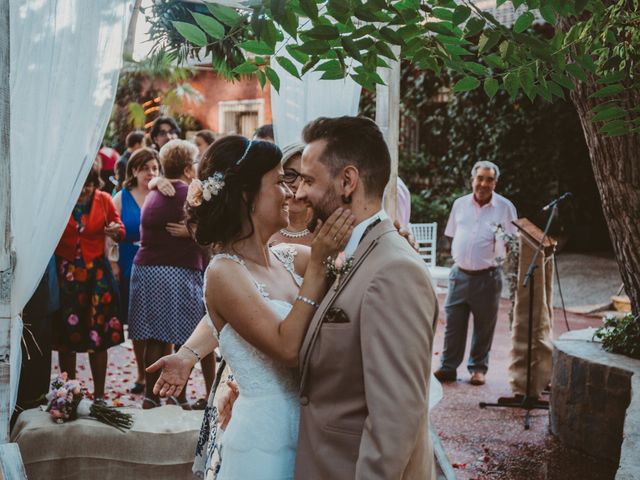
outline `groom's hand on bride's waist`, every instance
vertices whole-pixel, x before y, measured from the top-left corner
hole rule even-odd
[[[239,389],[236,383],[232,381],[228,381],[227,384],[228,388],[223,391],[219,397],[217,402],[218,414],[218,418],[217,420],[222,430],[224,430],[230,421],[232,414],[233,405],[240,394]]]

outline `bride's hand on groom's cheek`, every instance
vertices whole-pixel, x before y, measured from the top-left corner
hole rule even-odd
[[[233,406],[239,395],[239,390],[237,384],[232,381],[228,381],[227,384],[228,388],[224,390],[217,400],[218,416],[217,421],[221,429],[225,429],[231,419]]]
[[[355,218],[349,209],[337,208],[323,224],[320,220],[316,229],[317,233],[312,244],[312,256],[316,255],[315,259],[321,262],[328,257],[332,257],[336,255],[344,249],[352,233],[355,222]]]

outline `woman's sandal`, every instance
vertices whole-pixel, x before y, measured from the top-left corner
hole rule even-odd
[[[178,406],[179,406],[184,410],[192,410],[192,406],[190,405],[188,401],[180,402],[180,401],[177,397],[173,396],[169,396],[167,399],[166,404],[168,405],[172,404]]]
[[[130,393],[135,394],[139,394],[144,393],[145,389],[145,385],[146,384],[142,383],[135,382],[133,387],[130,389]]]
[[[157,401],[149,397],[145,397],[142,404],[142,409],[150,409],[155,408],[160,406],[159,401]]]

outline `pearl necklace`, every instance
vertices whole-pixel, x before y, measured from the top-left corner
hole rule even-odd
[[[294,239],[301,238],[309,234],[310,232],[308,228],[305,228],[304,230],[297,232],[292,232],[286,229],[281,229],[280,231],[281,235],[285,237]]]

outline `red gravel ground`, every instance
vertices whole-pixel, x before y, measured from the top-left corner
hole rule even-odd
[[[468,374],[463,364],[458,371],[459,381],[444,385],[444,397],[432,412],[433,423],[459,479],[466,480],[604,480],[613,479],[617,465],[607,464],[563,447],[548,431],[548,411],[532,410],[531,429],[526,432],[523,427],[524,411],[517,409],[495,408],[481,409],[477,406],[480,401],[495,402],[499,396],[510,396],[507,372],[509,362],[510,340],[507,314],[509,302],[502,299],[486,385],[477,388],[468,384]],[[106,393],[107,401],[117,406],[140,406],[144,395],[130,395],[129,390],[135,379],[135,367],[132,351],[125,345],[110,349]],[[191,403],[204,396],[204,386],[200,370],[195,369],[189,384],[188,397]],[[602,321],[598,318],[568,314],[569,325],[573,330],[599,326]],[[440,321],[435,337],[433,369],[438,367],[444,332],[444,314],[441,310]],[[78,358],[78,376],[90,390],[92,385],[87,356],[80,354]],[[556,337],[567,331],[561,310],[555,310],[554,333]],[[54,352],[54,372],[58,372],[57,356]],[[440,306],[444,304],[444,295],[439,295]]]
[[[479,409],[479,401],[494,402],[501,396],[512,396],[508,381],[508,370],[511,343],[508,316],[509,301],[502,300],[492,349],[487,381],[484,386],[473,386],[468,383],[469,377],[464,363],[458,370],[458,381],[444,384],[444,397],[432,412],[433,428],[438,432],[450,461],[455,469],[458,479],[474,480],[604,480],[613,479],[617,465],[610,465],[564,447],[549,432],[548,412],[544,410],[532,410],[530,430],[524,431],[524,411],[519,409],[501,408]],[[600,318],[567,313],[569,325],[572,330],[601,326]],[[444,313],[442,310],[435,340],[433,370],[439,367],[439,356],[443,347],[444,325]],[[555,309],[554,336],[558,337],[567,330],[561,310]],[[441,311],[445,296],[439,295]]]
[[[141,407],[144,394],[133,395],[129,391],[136,379],[136,366],[133,353],[130,347],[130,342],[109,349],[109,360],[105,390],[105,399],[108,404],[118,406],[134,406]],[[205,389],[202,375],[198,364],[192,373],[187,390],[187,399],[192,403],[205,396]],[[87,354],[77,354],[77,376],[89,390],[93,392],[93,386]],[[53,374],[59,373],[57,353],[53,352]]]

